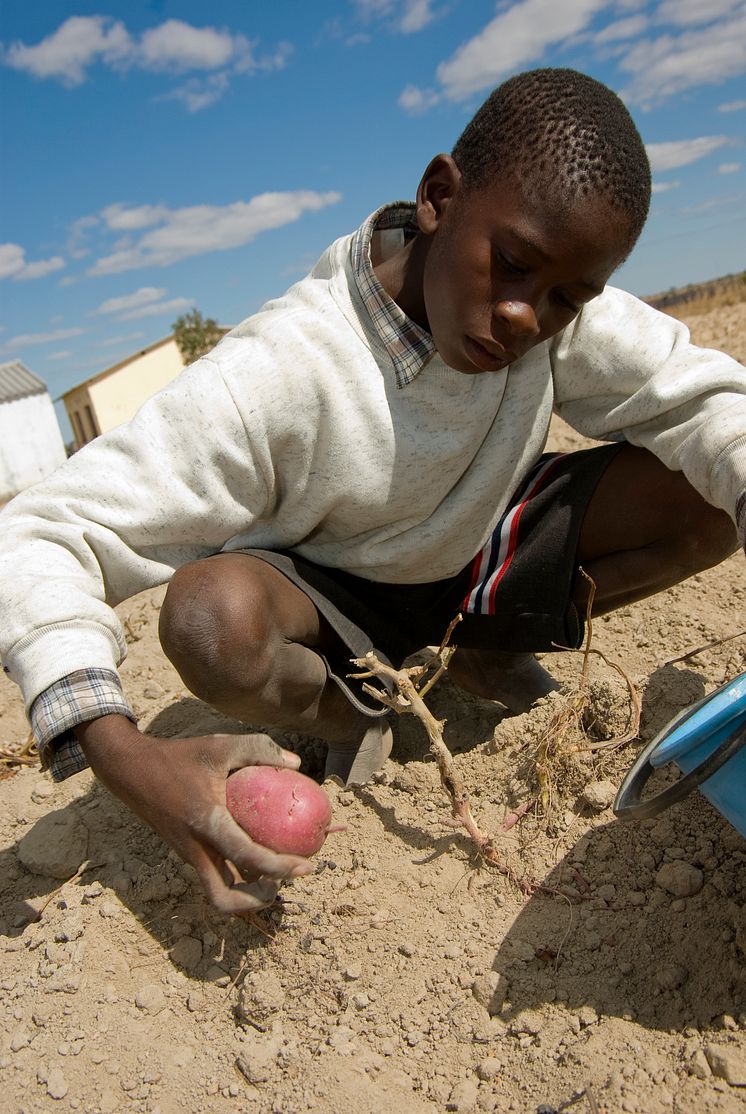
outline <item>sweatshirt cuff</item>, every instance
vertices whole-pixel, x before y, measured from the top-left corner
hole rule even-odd
[[[137,719],[124,696],[119,676],[114,670],[92,667],[75,671],[52,684],[35,699],[30,710],[31,727],[37,741],[42,768],[48,769],[54,781],[60,781],[88,767],[88,763],[74,733],[74,728],[82,723],[111,714],[124,715],[134,723]]]

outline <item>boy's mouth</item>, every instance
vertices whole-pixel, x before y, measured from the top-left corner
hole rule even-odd
[[[464,339],[464,345],[467,357],[476,367],[483,371],[498,371],[511,363],[514,358],[511,353],[493,341],[480,341],[467,335]]]

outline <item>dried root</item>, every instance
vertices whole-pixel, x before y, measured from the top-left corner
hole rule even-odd
[[[535,767],[539,790],[539,803],[545,818],[550,815],[558,768],[570,755],[582,753],[612,752],[638,736],[641,707],[636,687],[621,665],[609,659],[603,652],[592,647],[593,627],[591,615],[596,586],[591,577],[580,567],[580,573],[590,585],[586,611],[586,640],[583,649],[566,651],[582,654],[583,658],[580,678],[575,691],[565,695],[543,731],[536,748]],[[592,655],[599,657],[622,677],[627,688],[629,703],[629,714],[625,730],[609,739],[595,740],[589,737],[586,724],[590,695],[590,660]]]
[[[37,745],[33,733],[30,733],[24,743],[8,743],[0,744],[0,771],[17,766],[39,766],[39,758]]]

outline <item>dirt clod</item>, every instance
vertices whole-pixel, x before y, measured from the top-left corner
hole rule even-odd
[[[703,885],[703,875],[702,871],[688,863],[677,861],[663,864],[654,877],[658,885],[669,893],[678,897],[689,897],[699,892]]]
[[[746,1087],[746,1049],[712,1044],[708,1044],[705,1048],[705,1054],[710,1067],[714,1075],[725,1080],[730,1085],[736,1087]]]

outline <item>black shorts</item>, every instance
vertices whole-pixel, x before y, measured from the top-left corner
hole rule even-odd
[[[270,563],[301,588],[340,637],[352,657],[363,657],[370,649],[398,668],[406,657],[428,645],[439,645],[453,617],[460,612],[463,620],[454,629],[451,644],[470,648],[541,652],[560,647],[579,648],[584,638],[584,624],[570,597],[577,569],[576,554],[583,517],[600,478],[622,445],[615,443],[567,454],[545,454],[519,486],[485,548],[456,575],[440,581],[417,584],[396,584],[371,581],[334,568],[318,566],[294,553],[252,549],[240,550]],[[342,678],[352,670],[347,659],[328,663],[330,674],[353,697]],[[373,712],[369,700],[362,698],[364,708]]]

